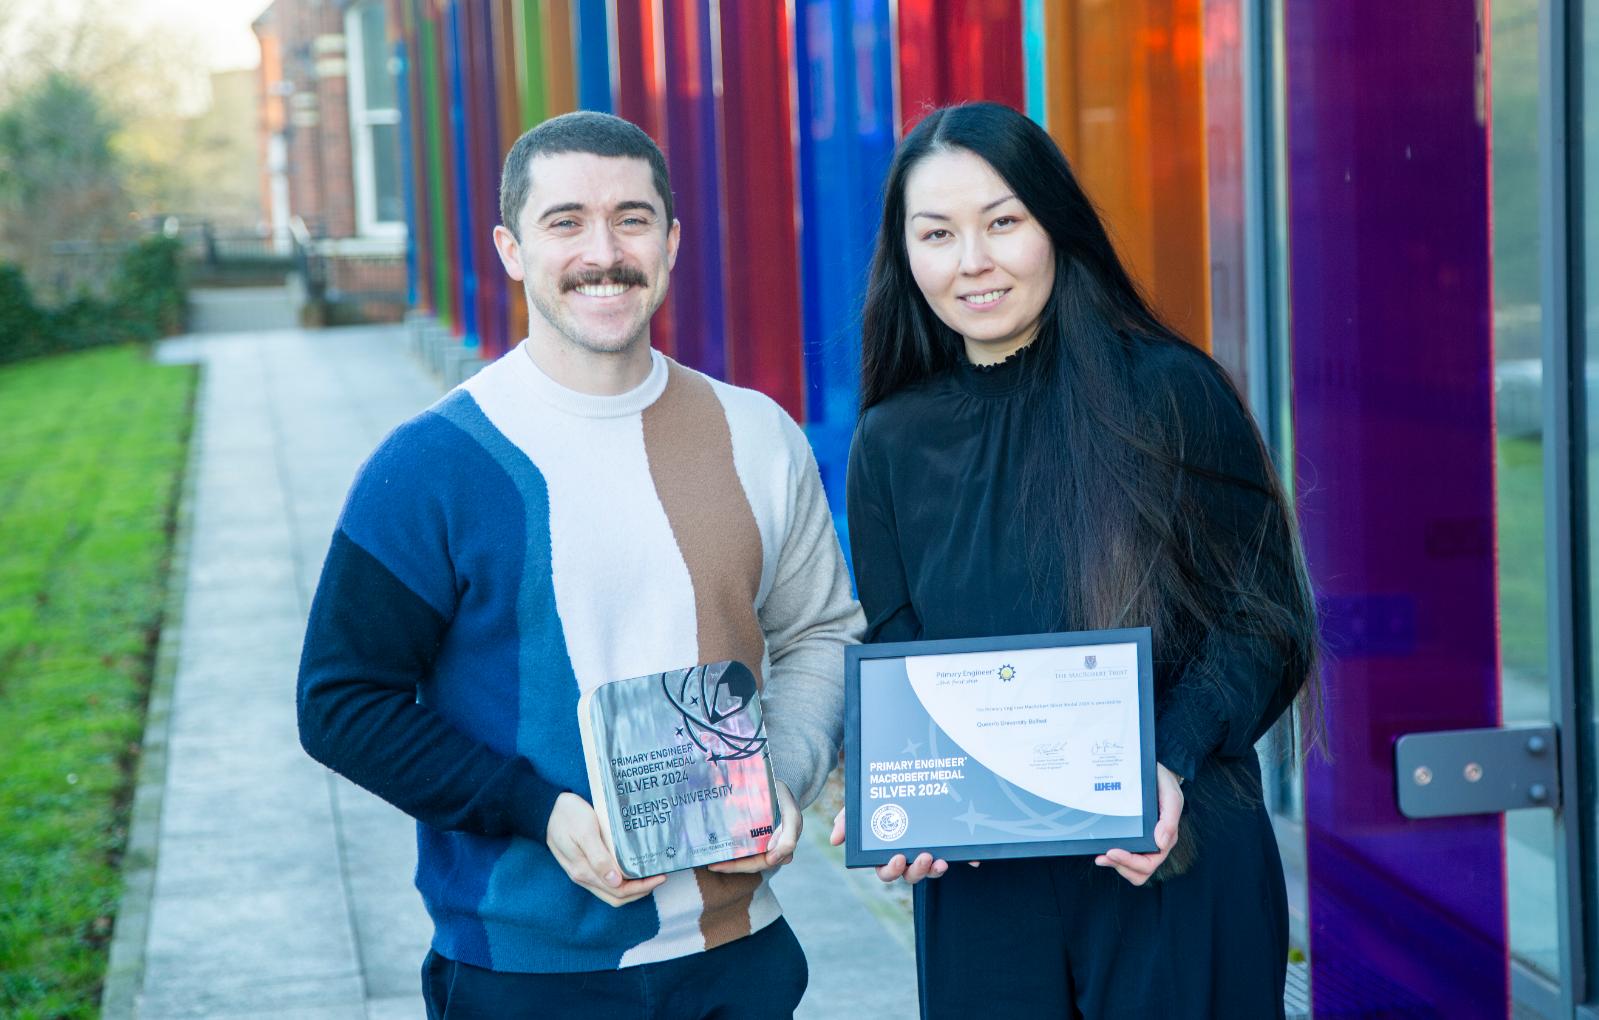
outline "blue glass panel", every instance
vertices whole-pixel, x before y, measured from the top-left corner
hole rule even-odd
[[[807,432],[816,451],[827,493],[842,531],[844,470],[858,399],[859,318],[865,279],[881,211],[881,189],[896,138],[892,69],[892,25],[888,0],[803,0],[796,6],[795,35],[799,137],[799,185],[802,213],[801,251],[808,419]]]
[[[579,108],[604,112],[614,112],[610,13],[608,0],[577,0],[574,6],[574,57]]]

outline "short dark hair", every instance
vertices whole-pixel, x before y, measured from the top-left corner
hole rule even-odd
[[[530,166],[535,156],[565,153],[586,153],[606,157],[639,158],[649,163],[654,185],[664,203],[665,222],[669,226],[673,219],[673,200],[665,157],[657,144],[637,125],[613,115],[592,111],[575,111],[546,120],[521,135],[513,145],[505,159],[500,188],[500,215],[502,224],[518,237],[518,218],[526,202],[531,187]]]

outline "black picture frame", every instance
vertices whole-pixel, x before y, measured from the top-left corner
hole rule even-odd
[[[1117,847],[1131,852],[1153,852],[1158,849],[1153,834],[1158,815],[1152,653],[1152,631],[1146,627],[979,638],[902,642],[848,646],[845,650],[845,809],[846,817],[845,866],[853,868],[883,865],[901,852],[910,860],[924,851],[951,862],[1049,856],[1098,854]],[[861,845],[863,805],[860,750],[863,721],[861,713],[860,667],[863,660],[949,654],[1002,652],[1022,649],[1059,648],[1108,644],[1135,644],[1137,651],[1137,686],[1140,745],[1139,769],[1143,811],[1141,836],[1121,839],[1024,839],[993,843],[865,849]]]

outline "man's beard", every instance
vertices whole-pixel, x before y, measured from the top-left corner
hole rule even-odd
[[[581,331],[569,312],[569,307],[545,300],[540,292],[529,286],[524,289],[529,303],[557,332],[574,345],[590,352],[611,354],[630,349],[646,332],[655,308],[651,308],[621,340],[598,340]],[[648,285],[647,277],[634,266],[618,265],[602,270],[586,270],[563,275],[557,283],[557,293],[563,295],[575,291],[577,287],[613,284],[642,288]],[[525,279],[533,279],[530,273]]]

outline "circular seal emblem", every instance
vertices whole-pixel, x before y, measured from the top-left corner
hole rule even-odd
[[[893,842],[903,837],[908,827],[908,816],[905,810],[897,804],[885,804],[878,807],[873,813],[870,819],[870,828],[875,837],[884,842]]]

